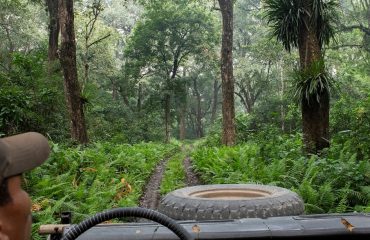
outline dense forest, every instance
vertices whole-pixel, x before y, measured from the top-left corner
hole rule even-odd
[[[44,166],[27,175],[25,185],[34,200],[35,230],[41,224],[56,222],[60,211],[73,211],[75,222],[89,214],[114,206],[137,206],[148,178],[161,160],[168,159],[160,188],[161,195],[186,185],[186,171],[182,166],[184,159],[191,159],[192,168],[202,183],[242,183],[251,182],[281,186],[297,192],[304,200],[306,213],[370,211],[370,0],[364,0],[210,0],[204,1],[188,0],[0,0],[0,137],[31,131],[39,132],[47,136],[52,146],[52,155]]]

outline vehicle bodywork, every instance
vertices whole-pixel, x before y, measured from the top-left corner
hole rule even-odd
[[[332,214],[273,217],[264,219],[258,218],[248,218],[235,220],[221,221],[204,221],[200,222],[194,221],[178,221],[187,231],[191,232],[196,239],[289,239],[370,239],[370,214],[353,213],[355,214]],[[112,240],[124,239],[125,240],[147,240],[151,239],[156,240],[160,239],[165,240],[174,240],[179,238],[166,228],[160,225],[149,222],[147,223],[100,224],[90,229],[77,238],[79,240],[95,240],[99,239]],[[66,225],[61,232],[49,235],[50,240],[61,239],[66,232],[70,229],[72,225]]]

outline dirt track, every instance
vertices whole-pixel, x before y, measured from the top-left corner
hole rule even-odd
[[[189,156],[188,156],[184,159],[183,163],[186,174],[186,182],[187,186],[190,186],[201,185],[201,182],[197,174],[193,171],[192,166],[191,160]]]
[[[167,163],[170,159],[171,158],[166,158],[161,161],[154,171],[149,180],[146,186],[143,194],[141,198],[140,199],[140,207],[152,209],[154,210],[157,209],[160,198],[160,186],[163,175],[166,168]]]
[[[152,209],[154,210],[157,209],[160,199],[160,188],[163,175],[166,169],[166,166],[170,158],[166,158],[161,161],[153,172],[144,190],[144,192],[140,199],[140,207]],[[183,161],[183,164],[186,175],[186,182],[187,186],[191,186],[200,185],[201,183],[198,176],[193,172],[190,156],[186,156]],[[183,147],[181,151],[190,151],[184,147]]]

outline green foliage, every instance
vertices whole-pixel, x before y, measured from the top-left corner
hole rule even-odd
[[[146,180],[156,163],[174,149],[178,149],[179,143],[163,146],[157,144],[115,145],[163,139],[163,95],[170,93],[173,100],[171,115],[177,114],[177,107],[187,103],[187,136],[194,136],[190,130],[195,127],[196,100],[191,80],[197,77],[204,123],[207,134],[193,154],[197,170],[207,183],[237,183],[252,182],[277,185],[294,190],[304,198],[307,213],[370,211],[369,161],[370,157],[370,104],[369,71],[368,38],[361,30],[347,31],[340,34],[338,44],[325,49],[326,65],[341,87],[342,92],[332,92],[330,120],[332,142],[331,147],[319,156],[306,156],[302,154],[299,108],[286,92],[290,83],[286,80],[287,74],[296,64],[296,55],[289,56],[270,38],[260,10],[260,0],[238,0],[235,5],[234,57],[235,79],[240,85],[236,90],[246,89],[250,95],[255,95],[252,111],[247,114],[241,113],[245,107],[236,100],[237,116],[235,120],[239,145],[231,148],[220,147],[221,121],[220,117],[208,126],[208,117],[212,109],[212,81],[220,79],[218,57],[220,19],[217,12],[208,10],[212,3],[190,0],[166,0],[140,1],[143,7],[133,0],[123,3],[118,0],[104,1],[105,9],[98,20],[90,43],[109,33],[111,36],[84,53],[84,32],[88,19],[86,6],[93,1],[81,1],[75,5],[78,69],[82,81],[84,68],[83,60],[90,60],[89,81],[85,83],[84,96],[89,100],[85,107],[90,139],[96,143],[86,147],[69,148],[60,144],[70,137],[63,92],[63,81],[60,73],[49,74],[47,63],[47,16],[41,5],[34,5],[28,0],[3,0],[0,11],[0,87],[0,136],[33,130],[42,132],[56,142],[50,161],[27,176],[25,187],[31,194],[34,203],[36,224],[34,234],[38,225],[57,222],[58,212],[66,210],[73,210],[75,223],[91,213],[112,207],[136,205]],[[266,18],[273,27],[273,33],[288,51],[297,46],[299,33],[307,26],[316,27],[321,48],[333,35],[333,20],[336,1],[313,0],[308,12],[299,0],[265,0]],[[303,98],[332,87],[332,82],[320,61],[296,76],[296,95]],[[170,160],[161,188],[162,194],[183,186],[185,177],[181,162],[184,156],[179,153]],[[342,1],[343,7],[340,23],[349,26],[367,24],[366,8],[358,1]],[[175,58],[180,67],[176,78],[169,85],[165,80],[171,75]],[[134,189],[128,194],[128,186],[121,182],[122,177]],[[360,49],[344,47],[356,45],[364,46]]]
[[[166,170],[161,183],[160,191],[161,195],[164,195],[170,192],[175,190],[186,186],[185,181],[185,171],[183,165],[183,161],[185,157],[184,153],[179,153],[171,157],[166,167]]]
[[[108,141],[112,143],[138,143],[142,141],[158,141],[163,138],[162,115],[157,110],[156,104],[159,104],[157,99],[151,98],[150,104],[143,106],[142,111],[138,112],[133,111],[128,107],[124,105],[119,101],[112,101],[110,94],[102,89],[95,92],[94,96],[91,100],[91,103],[87,112],[87,116],[89,127],[89,135],[92,141]]]
[[[310,66],[303,70],[297,70],[294,77],[294,85],[293,87],[295,92],[294,95],[298,102],[302,101],[302,99],[307,99],[308,103],[313,100],[320,103],[320,95],[324,92],[330,93],[334,86],[334,80],[328,73],[325,69],[324,60],[314,61]]]
[[[282,42],[286,50],[290,51],[294,47],[298,47],[299,41],[299,37],[303,29],[313,27],[318,30],[316,31],[320,46],[328,44],[330,39],[334,36],[334,29],[333,25],[336,17],[336,10],[338,3],[333,0],[326,1],[320,0],[309,1],[309,6],[305,6],[306,1],[296,0],[265,0],[266,17],[272,28],[272,34],[276,37],[278,41]]]
[[[370,118],[369,113],[370,105],[369,86],[363,86],[360,93],[355,91],[347,93],[343,92],[340,98],[336,100],[331,109],[331,116],[330,123],[332,127],[332,133],[338,133],[334,135],[335,141],[339,142],[345,146],[348,149],[356,153],[358,159],[364,159],[369,158],[370,154],[370,146],[369,148],[370,138],[369,134],[370,128]]]
[[[251,114],[238,113],[235,118],[236,131],[237,135],[237,143],[242,144],[249,141],[251,139],[260,138],[264,138],[264,137],[273,139],[282,138],[279,136],[283,133],[294,133],[298,131],[300,120],[300,115],[298,106],[295,104],[289,104],[284,120],[286,127],[285,131],[281,131],[281,117],[280,115],[281,105],[278,105],[278,102],[270,102],[265,105],[267,106],[262,106]],[[217,120],[208,131],[207,137],[203,139],[200,145],[207,146],[219,146],[221,143],[222,119],[217,119]]]
[[[154,110],[161,111],[168,103],[171,113],[168,117],[171,124],[173,121],[172,112],[179,111],[180,106],[184,106],[187,93],[187,88],[184,81],[180,76],[190,72],[195,67],[194,59],[202,59],[201,62],[209,58],[213,53],[217,40],[215,20],[211,12],[199,3],[185,0],[186,1],[150,1],[145,4],[145,10],[141,18],[136,25],[127,42],[125,49],[125,55],[127,59],[123,68],[124,76],[120,82],[121,86],[135,86],[141,84],[152,90],[146,92],[146,97],[142,99],[145,105],[153,98],[159,98],[160,102]],[[132,95],[132,91],[127,91],[126,96]]]
[[[8,88],[4,88],[0,89],[0,116],[1,118],[0,127],[2,131],[8,133],[12,133],[17,132],[17,128],[20,126],[22,122],[27,122],[28,119],[32,119],[28,116],[32,113],[30,109],[30,97],[24,95],[20,89],[16,87],[10,87]]]
[[[134,70],[134,76],[138,77],[141,68],[150,67],[155,70],[157,75],[166,76],[172,71],[173,60],[176,60],[179,65],[191,55],[200,54],[210,48],[215,42],[215,28],[210,14],[204,11],[201,6],[195,3],[185,4],[186,1],[181,4],[175,3],[172,1],[161,1],[160,4],[154,2],[148,5],[146,11],[143,15],[142,19],[137,24],[129,40],[125,51],[127,56],[131,60],[131,64],[130,70]]]
[[[65,126],[59,125],[65,123],[64,116],[65,113],[62,88],[61,84],[57,84],[55,75],[51,79],[44,78],[47,74],[44,64],[45,62],[45,53],[42,49],[29,54],[24,54],[14,53],[11,64],[12,66],[11,70],[0,75],[0,81],[1,85],[0,92],[0,133],[7,135],[15,134],[20,132],[33,131],[37,131],[43,133],[47,133],[54,139],[64,138],[67,131]]]
[[[252,183],[271,184],[287,188],[297,192],[304,200],[306,207],[306,213],[345,212],[351,211],[355,208],[365,210],[370,200],[367,189],[370,185],[370,168],[369,157],[358,159],[355,149],[351,148],[347,145],[336,142],[331,143],[332,148],[320,156],[302,156],[301,134],[285,135],[274,132],[273,128],[250,135],[247,142],[233,147],[211,147],[201,146],[192,154],[196,171],[202,176],[202,180],[207,183]]]
[[[26,176],[25,188],[32,198],[35,211],[33,214],[35,222],[33,227],[34,233],[40,224],[51,223],[57,223],[60,211],[73,211],[73,222],[78,222],[90,215],[103,210],[118,207],[137,206],[139,198],[142,194],[142,190],[148,178],[158,162],[165,157],[172,153],[177,147],[170,145],[163,145],[152,143],[143,143],[135,145],[115,145],[108,143],[98,142],[84,148],[81,147],[71,148],[64,147],[57,144],[53,144],[51,158],[41,167],[36,169]]]

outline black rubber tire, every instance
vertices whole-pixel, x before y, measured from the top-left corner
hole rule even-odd
[[[221,184],[219,185],[203,185],[184,188],[173,191],[166,195],[159,203],[158,211],[176,220],[221,220],[247,218],[264,218],[278,216],[291,216],[304,214],[304,204],[301,198],[295,193],[287,189],[274,186],[250,184]],[[199,192],[213,190],[242,190],[247,189],[268,192],[267,196],[245,199],[231,200],[195,197],[190,195]]]

